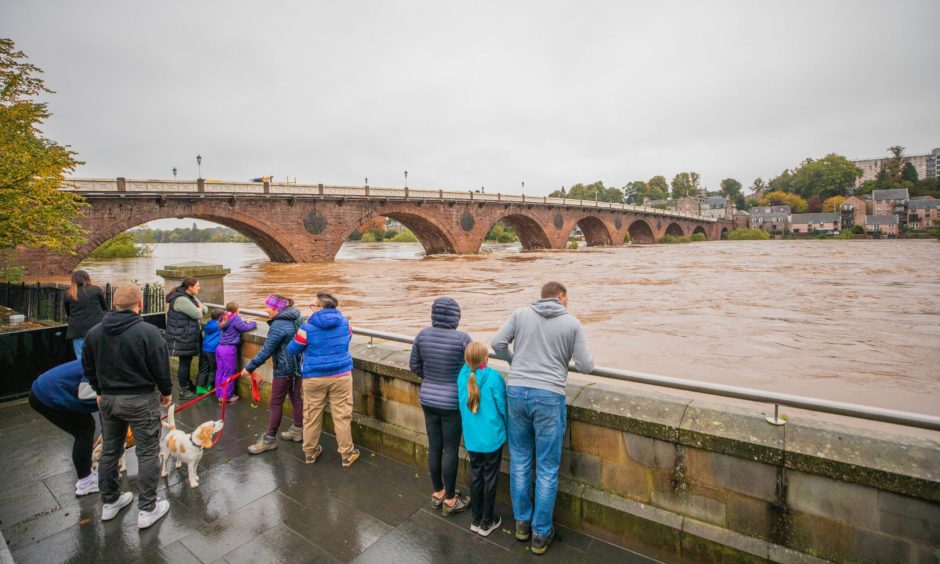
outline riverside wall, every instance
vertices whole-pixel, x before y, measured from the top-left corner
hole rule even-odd
[[[757,406],[751,410],[611,384],[592,383],[573,374],[567,388],[568,416],[555,517],[559,523],[667,562],[769,561],[780,562],[940,562],[940,444],[935,441],[821,422],[792,421],[781,427],[768,424]],[[421,469],[427,468],[427,440],[418,395],[420,381],[408,368],[409,352],[400,347],[376,346],[354,341],[351,350],[355,362],[353,431],[355,443]],[[264,327],[244,336],[243,363],[261,349]],[[498,499],[508,504],[508,454],[505,450]],[[458,480],[467,484],[469,468],[467,454],[462,448]],[[243,398],[250,396],[247,378],[238,383]],[[270,383],[270,362],[257,371]],[[270,399],[270,384],[261,385],[264,404]],[[324,428],[333,430],[327,414]]]

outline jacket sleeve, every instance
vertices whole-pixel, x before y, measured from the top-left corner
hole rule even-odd
[[[269,332],[262,349],[253,357],[245,367],[248,372],[252,372],[267,361],[277,350],[283,341],[291,338],[290,332],[278,332],[276,335]]]
[[[193,304],[189,299],[178,298],[173,301],[173,309],[193,319],[200,320],[203,316],[202,309]]]
[[[246,321],[239,316],[237,319],[235,328],[241,333],[248,332],[256,329],[257,325],[256,321]]]
[[[172,382],[169,363],[169,357],[167,347],[163,338],[157,332],[146,341],[147,366],[150,367],[151,376],[161,395],[168,396],[172,394]]]
[[[512,363],[512,353],[509,349],[509,344],[514,340],[516,329],[516,313],[513,313],[493,337],[490,344],[494,352],[494,357]]]
[[[288,345],[288,350],[289,354],[296,356],[305,352],[308,345],[306,332],[303,327],[298,330],[294,337]]]
[[[84,376],[88,381],[93,390],[97,393],[100,394],[96,371],[96,366],[94,356],[94,352],[87,342],[83,350],[81,361]]]
[[[100,305],[102,310],[106,312],[108,309],[105,297],[103,291],[99,289],[97,296],[98,297],[99,305]]]
[[[63,299],[63,303],[65,312],[67,316],[71,316],[70,308],[70,300],[67,294]]]
[[[508,418],[506,392],[506,386],[501,374],[493,370],[497,373],[491,375],[489,379],[493,381],[490,383],[492,393],[497,411],[508,428]]]
[[[421,336],[421,332],[419,332],[414,341],[410,357],[409,364],[410,370],[418,376],[423,378],[423,359],[421,355],[419,343]]]
[[[573,355],[574,364],[577,371],[584,374],[588,374],[593,371],[594,367],[593,359],[591,354],[588,350],[586,342],[586,338],[584,334],[583,327],[579,324],[575,335]]]

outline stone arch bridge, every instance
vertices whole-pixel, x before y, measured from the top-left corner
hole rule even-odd
[[[711,241],[731,229],[731,222],[654,208],[569,199],[449,191],[340,186],[211,182],[137,181],[120,178],[104,180],[70,179],[62,188],[82,196],[88,204],[80,223],[88,232],[88,240],[73,254],[54,254],[41,249],[21,249],[18,256],[30,275],[56,275],[70,272],[99,245],[120,233],[150,221],[168,218],[193,218],[207,220],[233,228],[252,240],[275,262],[331,262],[351,232],[373,217],[384,216],[400,222],[415,234],[428,254],[477,254],[488,231],[499,220],[513,228],[525,250],[564,248],[573,229],[579,227],[588,246],[621,245],[628,233],[633,243],[654,243],[667,234],[683,237],[702,232]]]

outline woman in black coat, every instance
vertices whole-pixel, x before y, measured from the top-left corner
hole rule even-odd
[[[71,340],[77,358],[81,360],[85,334],[89,329],[101,321],[107,309],[105,298],[102,291],[99,287],[92,285],[89,274],[83,270],[75,270],[72,275],[70,286],[64,299],[64,306],[68,319],[66,338]]]

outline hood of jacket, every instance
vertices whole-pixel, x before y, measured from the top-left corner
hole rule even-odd
[[[567,310],[566,309],[557,298],[550,298],[546,299],[541,299],[532,303],[530,307],[541,316],[548,319],[567,314]]]
[[[311,316],[308,322],[319,329],[324,330],[332,329],[338,327],[342,322],[344,318],[341,312],[333,307],[320,310]]]
[[[293,322],[300,318],[300,310],[297,308],[292,306],[284,309],[276,314],[274,318],[268,320],[269,325],[278,320],[287,320]]]
[[[130,328],[144,321],[137,312],[123,310],[125,311],[116,311],[108,312],[101,321],[104,331],[109,335],[118,335],[124,332]]]
[[[173,289],[170,293],[166,295],[165,299],[166,303],[170,304],[176,299],[183,296],[188,296],[188,295],[182,287],[178,287]]]
[[[451,329],[457,329],[461,316],[461,310],[459,305],[454,299],[447,297],[439,297],[433,303],[431,313],[432,327]]]

